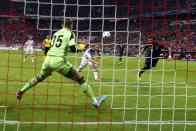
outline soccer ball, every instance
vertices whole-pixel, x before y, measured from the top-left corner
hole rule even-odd
[[[110,37],[110,32],[108,31],[104,31],[102,35],[103,35],[103,38],[108,37]]]

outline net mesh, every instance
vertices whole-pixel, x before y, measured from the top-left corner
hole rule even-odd
[[[195,8],[195,3],[191,0],[84,0],[1,0],[0,9],[0,62],[0,86],[0,129],[4,130],[15,130],[19,131],[28,130],[75,130],[122,130],[126,131],[133,130],[137,131],[146,130],[151,131],[155,130],[166,131],[187,131],[196,129],[196,108],[195,104],[196,82],[195,78],[196,66],[194,61],[195,57],[195,22],[194,18]],[[103,95],[109,96],[107,102],[99,109],[94,109],[90,101],[79,89],[77,84],[55,73],[50,77],[26,93],[22,101],[17,101],[15,96],[17,91],[30,79],[40,71],[43,60],[42,42],[47,34],[51,35],[60,28],[65,17],[73,19],[74,25],[73,30],[76,35],[76,42],[87,44],[99,44],[101,56],[99,60],[98,74],[101,80],[99,83],[95,83],[93,75],[93,68],[89,67],[85,68],[82,72],[86,79],[92,86],[96,96]],[[155,34],[159,42],[166,42],[172,48],[173,54],[173,61],[164,60],[167,50],[163,50],[163,52],[156,67],[144,73],[141,81],[137,81],[137,72],[144,66],[145,56],[140,57],[141,48],[150,34]],[[29,59],[25,63],[23,60],[24,55],[23,48],[28,35],[32,35],[36,44],[35,61],[33,64]],[[68,55],[67,59],[77,68],[79,65],[84,51],[78,53]],[[119,47],[123,45],[125,46],[122,58],[122,64],[119,64]],[[111,36],[107,38],[102,37],[103,31],[109,31]]]

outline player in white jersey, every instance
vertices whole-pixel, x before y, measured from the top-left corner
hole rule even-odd
[[[96,82],[99,82],[100,81],[98,77],[98,71],[97,69],[98,63],[94,57],[94,56],[97,52],[97,55],[99,55],[98,50],[98,48],[99,50],[98,45],[92,45],[92,47],[86,50],[83,56],[82,55],[82,60],[78,68],[77,69],[78,72],[81,72],[84,67],[88,65],[93,66],[94,70],[94,78]]]
[[[25,43],[26,48],[26,52],[24,57],[24,61],[26,61],[27,55],[30,55],[31,57],[32,62],[34,62],[34,47],[35,43],[33,39],[32,40],[32,36],[29,36],[29,38]]]

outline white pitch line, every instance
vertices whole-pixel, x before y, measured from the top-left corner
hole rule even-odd
[[[50,85],[78,85],[73,83],[72,84],[70,83],[51,83],[53,82],[49,83],[49,86]],[[27,82],[10,82],[7,84],[13,85],[24,84]],[[111,85],[111,82],[102,82],[102,84],[101,82],[102,86],[106,86]],[[141,86],[140,84],[140,87],[146,87],[146,88],[150,86],[147,85],[141,85],[144,84],[150,84],[145,82],[141,83],[140,81]],[[125,83],[123,82],[114,82],[114,83],[119,85],[120,86],[124,86]],[[130,84],[134,85],[132,84],[138,84],[135,82],[126,82],[127,85],[132,85]],[[39,83],[39,85],[47,85],[48,83],[47,83],[41,82],[43,83]],[[186,88],[192,88],[190,89],[196,88],[196,86],[189,86]],[[161,86],[152,85],[155,86],[152,88],[160,88]],[[0,84],[6,84],[7,82],[0,81]],[[166,87],[169,85],[165,85],[166,88],[173,88],[172,86],[170,87]],[[185,87],[180,86],[177,88],[182,88],[184,89]],[[154,84],[162,84],[160,83],[151,83]],[[88,83],[92,84],[95,82],[90,82]],[[170,83],[164,83],[167,84],[172,84]],[[185,84],[184,82],[183,84]]]
[[[133,121],[115,122],[108,122],[110,121],[106,122],[101,121],[99,122],[49,122],[35,121],[31,122],[27,121],[20,121],[4,120],[0,120],[0,124],[6,124],[4,123],[13,125],[16,124],[49,124],[53,125],[57,124],[68,125],[95,125],[99,124],[106,125],[112,124],[111,125],[115,124],[113,125],[131,124],[129,125],[134,124],[132,125],[136,124],[149,125],[147,124],[154,125],[161,125],[159,124],[168,125],[173,125],[171,124],[178,125],[196,125],[196,121],[171,121],[173,120],[169,121],[137,121],[133,120]]]
[[[7,106],[0,106],[0,108],[7,108]]]

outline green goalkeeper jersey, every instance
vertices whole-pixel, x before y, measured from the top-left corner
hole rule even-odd
[[[51,47],[48,54],[50,56],[65,57],[67,54],[69,46],[71,46],[75,44],[75,37],[74,33],[70,30],[66,28],[62,28],[62,29],[58,31],[54,34],[52,38]]]
[[[50,48],[49,52],[48,52],[44,62],[43,61],[42,69],[42,73],[47,74],[53,71],[56,71],[60,73],[65,74],[73,67],[72,64],[66,61],[66,57],[68,50],[69,46],[75,45],[75,37],[74,33],[70,30],[66,28],[62,28],[62,29],[56,32],[53,36],[51,44],[51,48]]]

